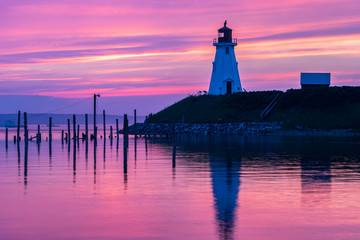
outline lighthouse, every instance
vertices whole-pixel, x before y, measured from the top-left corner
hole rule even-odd
[[[242,92],[238,68],[238,63],[235,56],[234,47],[237,46],[237,39],[232,39],[232,29],[227,27],[227,21],[225,21],[224,26],[218,30],[218,38],[214,38],[213,44],[216,48],[215,60],[214,60],[213,64],[211,80],[209,90],[209,95],[220,95],[229,94],[237,92]]]

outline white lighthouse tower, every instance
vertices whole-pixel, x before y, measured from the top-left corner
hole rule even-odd
[[[216,52],[215,59],[213,63],[213,68],[209,90],[209,95],[218,95],[229,94],[242,91],[238,69],[238,63],[235,56],[234,47],[237,46],[237,39],[232,39],[232,30],[226,26],[227,22],[225,20],[224,26],[218,30],[218,38],[214,38],[213,46],[216,46]]]

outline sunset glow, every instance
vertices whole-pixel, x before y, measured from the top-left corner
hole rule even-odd
[[[208,1],[114,1],[80,0],[75,3],[69,0],[55,1],[15,1],[5,0],[0,3],[1,22],[0,57],[0,68],[1,94],[44,95],[62,97],[83,97],[92,92],[101,92],[107,96],[122,96],[180,94],[189,94],[208,89],[215,49],[212,45],[212,40],[226,19],[233,30],[233,36],[239,40],[236,52],[242,86],[248,90],[264,90],[298,88],[300,72],[312,71],[317,72],[332,72],[332,86],[352,85],[360,86],[360,19],[358,15],[360,3],[354,0],[337,1],[331,0],[255,1]]]

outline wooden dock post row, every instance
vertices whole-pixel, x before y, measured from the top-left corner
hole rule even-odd
[[[80,124],[76,125],[76,116],[74,113],[73,118],[73,139],[71,136],[70,123],[70,119],[67,119],[67,133],[65,130],[61,130],[61,139],[62,145],[65,141],[70,144],[72,138],[74,141],[79,141],[80,137]],[[24,112],[24,130],[25,146],[28,147],[28,141],[36,138],[36,142],[39,143],[41,142],[41,132],[40,125],[37,126],[37,133],[35,137],[29,138],[27,112]],[[127,114],[124,114],[123,134],[127,136],[124,138],[126,149],[128,144],[128,127],[129,123]],[[18,111],[18,120],[16,136],[14,136],[14,144],[16,141],[19,145],[21,138],[20,134],[21,120],[21,111]],[[112,124],[110,127],[110,133],[108,137],[106,134],[106,117],[105,110],[103,110],[103,124],[104,138],[110,137],[112,140],[114,137]],[[83,133],[81,138],[84,140],[88,140],[89,136],[88,119],[88,114],[85,114],[85,134]],[[49,117],[49,135],[46,140],[52,141],[52,125],[53,127],[52,117]],[[94,135],[92,136],[96,143],[97,126],[96,125],[96,117],[94,113]],[[119,126],[119,119],[116,119],[116,136],[118,140],[120,135]],[[5,139],[6,143],[6,148],[8,147],[9,133],[6,127]],[[134,111],[134,124],[137,124],[137,113],[135,108]],[[94,112],[96,113],[96,97],[100,97],[98,95],[94,95]]]

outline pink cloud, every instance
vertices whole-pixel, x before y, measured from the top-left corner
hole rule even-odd
[[[296,0],[273,2],[263,0],[251,1],[198,1],[147,1],[141,0],[109,1],[84,0],[75,2],[68,0],[50,2],[42,0],[22,1],[1,1],[0,11],[2,15],[0,47],[0,94],[39,94],[68,97],[72,95],[83,96],[92,91],[108,93],[115,96],[162,94],[185,94],[207,89],[210,80],[211,66],[215,52],[211,42],[226,18],[239,43],[236,49],[241,79],[245,88],[251,90],[284,89],[298,86],[298,74],[302,71],[321,71],[334,72],[334,84],[359,85],[359,75],[353,73],[357,71],[360,60],[360,19],[358,15],[360,4],[354,0],[337,1],[333,0]]]

